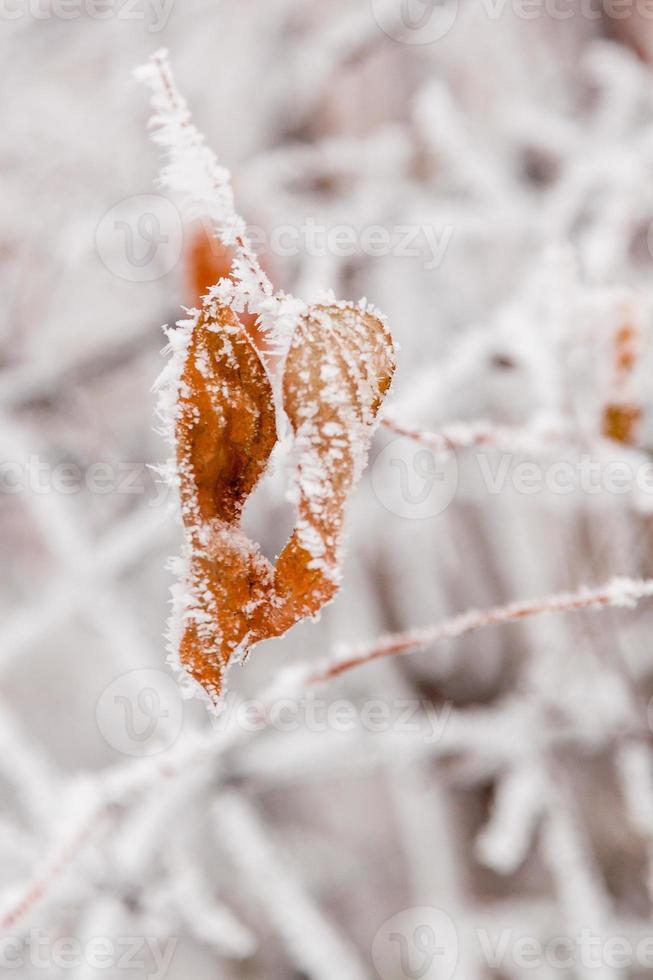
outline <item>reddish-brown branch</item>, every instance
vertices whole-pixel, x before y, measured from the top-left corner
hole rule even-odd
[[[0,934],[15,927],[50,890],[53,884],[62,877],[68,868],[73,865],[79,854],[91,839],[105,816],[109,814],[111,808],[107,805],[96,808],[66,845],[64,845],[40,876],[34,879],[25,889],[22,895],[0,919]]]
[[[259,703],[269,704],[281,697],[300,700],[310,685],[330,679],[365,663],[397,653],[415,652],[441,640],[453,638],[490,626],[503,624],[546,613],[571,612],[615,606],[633,607],[639,599],[653,596],[653,580],[636,581],[625,579],[614,579],[602,588],[555,595],[535,600],[518,602],[484,611],[473,610],[435,626],[383,638],[370,647],[358,649],[327,663],[318,672],[312,672],[307,664],[301,664],[289,670],[283,683],[276,683],[259,699]],[[46,871],[34,879],[26,888],[22,896],[0,920],[0,931],[12,928],[25,917],[73,863],[97,831],[103,816],[124,802],[124,794],[134,783],[123,777],[115,781],[119,791],[100,802],[77,832],[49,863]],[[204,753],[195,741],[175,760],[168,760],[151,772],[155,778],[175,778],[213,753],[226,750],[242,737],[249,737],[253,729],[231,731],[231,738],[223,734],[219,746],[212,740],[206,741]],[[138,784],[142,792],[149,781],[141,777]],[[266,716],[264,710],[260,716],[263,721]]]
[[[562,427],[539,428],[535,427],[516,428],[496,425],[484,420],[449,423],[438,432],[425,431],[403,425],[391,417],[386,417],[380,422],[386,429],[399,436],[411,439],[437,452],[451,451],[479,447],[492,447],[508,452],[546,452],[556,445],[571,443],[571,434]]]
[[[312,684],[333,678],[349,670],[378,659],[397,654],[417,652],[443,640],[456,638],[486,627],[504,624],[547,613],[566,612],[575,612],[607,606],[634,606],[640,598],[653,596],[653,580],[637,581],[614,579],[604,587],[594,590],[584,589],[575,593],[565,593],[534,600],[521,601],[487,610],[472,610],[435,625],[402,633],[386,635],[372,644],[341,653],[331,662],[327,662],[309,679]]]

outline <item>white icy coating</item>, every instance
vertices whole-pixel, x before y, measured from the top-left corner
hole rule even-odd
[[[168,344],[163,353],[168,359],[155,384],[157,395],[157,415],[161,423],[161,433],[173,452],[159,472],[173,492],[174,509],[177,519],[181,524],[181,513],[179,504],[180,478],[177,465],[176,442],[176,430],[183,373],[189,345],[199,316],[199,311],[188,311],[193,315],[188,319],[178,321],[176,327],[165,330]],[[190,678],[179,662],[178,655],[185,617],[193,612],[193,596],[188,592],[190,545],[186,535],[182,556],[169,559],[168,566],[178,580],[171,588],[171,608],[166,637],[169,662],[175,670],[184,697],[200,696],[207,700],[200,686]]]
[[[298,316],[305,308],[305,304],[281,292],[276,293],[267,275],[263,270],[249,240],[246,223],[236,210],[230,172],[220,164],[214,152],[206,146],[204,137],[194,125],[186,102],[176,87],[168,61],[168,52],[162,48],[143,66],[136,70],[135,75],[151,89],[154,114],[150,122],[153,140],[163,148],[166,161],[160,176],[161,186],[181,196],[181,207],[189,219],[195,216],[210,220],[220,241],[234,249],[232,272],[233,280],[224,279],[209,289],[209,296],[239,312],[247,311],[257,315],[259,324],[267,336],[271,349],[282,354],[287,347]]]
[[[337,585],[341,583],[345,509],[350,491],[357,484],[366,465],[371,441],[378,422],[375,410],[378,406],[380,375],[389,375],[395,365],[394,347],[383,316],[363,299],[359,304],[331,302],[328,307],[311,307],[299,326],[290,351],[316,350],[314,363],[310,356],[292,380],[293,400],[297,400],[295,424],[295,449],[297,464],[291,497],[298,505],[297,531],[299,542],[312,558],[308,567],[319,570]],[[318,392],[314,390],[316,366]]]

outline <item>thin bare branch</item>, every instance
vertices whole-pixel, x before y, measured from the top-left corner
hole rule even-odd
[[[505,624],[547,613],[576,612],[609,606],[624,607],[634,607],[640,599],[653,596],[653,580],[636,581],[627,579],[614,578],[604,586],[594,590],[585,588],[573,593],[561,593],[538,599],[513,602],[506,605],[486,610],[471,610],[453,618],[431,626],[412,630],[407,632],[387,635],[368,645],[338,651],[331,662],[327,662],[310,678],[311,684],[331,679],[349,670],[378,659],[397,654],[418,652],[438,642],[459,637],[487,627]]]
[[[406,426],[387,415],[380,423],[388,430],[399,436],[411,439],[437,452],[444,452],[479,447],[491,447],[507,452],[538,453],[549,452],[553,447],[572,443],[572,435],[564,425],[534,425],[521,428],[501,426],[483,419],[467,422],[450,422],[435,433]]]

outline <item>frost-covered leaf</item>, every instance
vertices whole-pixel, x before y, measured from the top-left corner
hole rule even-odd
[[[272,571],[266,559],[239,528],[244,503],[262,475],[276,441],[276,424],[271,385],[260,359],[237,316],[226,307],[215,307],[215,313],[203,312],[193,329],[181,378],[176,428],[177,458],[182,514],[187,534],[186,600],[179,654],[181,663],[212,696],[219,694],[223,667],[247,633],[253,608],[265,602],[272,582]]]
[[[296,485],[298,516],[297,527],[277,562],[277,588],[297,618],[314,614],[336,593],[340,580],[341,552],[347,499],[365,464],[376,416],[391,382],[395,367],[395,353],[392,339],[382,320],[372,312],[351,303],[312,307],[298,322],[286,363],[283,386],[284,406],[294,432],[298,459]]]
[[[239,526],[244,504],[264,471],[276,440],[276,423],[272,389],[268,376],[239,319],[229,308],[208,302],[192,329],[179,382],[176,422],[177,468],[187,548],[183,569],[182,628],[177,630],[180,662],[213,700],[219,699],[224,669],[233,657],[243,657],[254,643],[286,632],[301,619],[315,615],[336,593],[340,580],[341,553],[348,497],[365,464],[377,414],[396,365],[392,339],[381,319],[363,306],[340,304],[314,307],[297,321],[283,376],[283,402],[295,436],[297,524],[274,568]]]
[[[170,634],[173,653],[214,702],[220,697],[225,666],[235,658],[243,658],[254,643],[284,633],[306,616],[315,616],[337,591],[341,577],[341,554],[348,497],[365,465],[376,418],[396,367],[393,341],[381,317],[365,304],[337,303],[330,298],[312,307],[274,288],[252,248],[243,219],[236,213],[230,178],[192,123],[187,105],[176,88],[165,52],[158,52],[139,74],[153,89],[155,139],[165,148],[167,164],[161,177],[165,186],[202,206],[220,246],[210,254],[201,238],[191,257],[195,287],[204,292],[215,256],[221,260],[213,270],[219,279],[203,297],[203,309],[195,321],[183,325],[182,339],[171,337],[171,346],[183,351],[164,386],[163,418],[174,419],[176,458],[173,474],[179,487],[186,541]],[[280,399],[294,435],[297,466],[295,485],[296,527],[274,567],[261,553],[260,548],[244,534],[240,522],[244,504],[265,469],[276,440],[276,404]],[[264,364],[245,331],[245,315],[270,365],[284,364],[280,390],[274,393]]]

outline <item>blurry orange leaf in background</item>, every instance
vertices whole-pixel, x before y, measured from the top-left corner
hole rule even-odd
[[[636,365],[639,345],[640,332],[627,308],[624,312],[624,321],[617,330],[614,339],[614,351],[615,381],[617,392],[626,396],[629,379]],[[602,423],[602,434],[607,438],[625,444],[634,444],[636,437],[638,424],[642,415],[641,409],[628,398],[620,397],[611,400],[604,408]]]
[[[610,404],[605,407],[603,417],[602,434],[607,438],[625,444],[632,444],[635,440],[636,429],[641,417],[641,410],[634,405],[622,404]]]
[[[215,285],[221,278],[231,277],[234,255],[232,249],[221,242],[216,237],[211,226],[203,222],[198,222],[188,229],[187,238],[188,242],[185,259],[187,303],[195,308],[201,306],[203,297],[211,286]],[[265,349],[265,339],[256,324],[256,315],[244,312],[237,315],[258,349]]]

